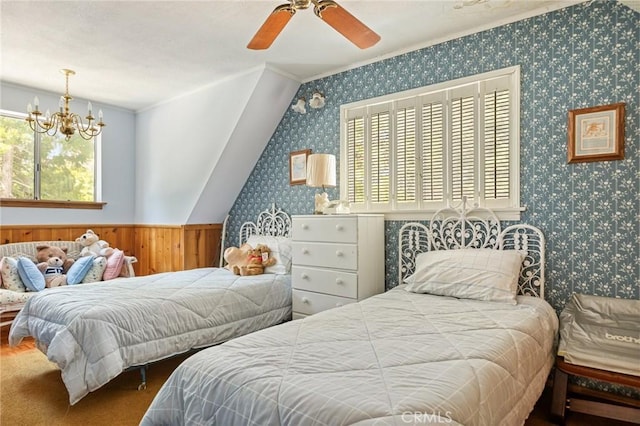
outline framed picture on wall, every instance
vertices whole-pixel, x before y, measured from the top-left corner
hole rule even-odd
[[[569,111],[568,163],[587,162],[624,159],[624,138],[625,102],[608,105],[572,110]]]
[[[307,163],[307,158],[311,153],[311,149],[304,150],[296,151],[290,153],[289,158],[289,167],[290,185],[298,185],[306,183]]]

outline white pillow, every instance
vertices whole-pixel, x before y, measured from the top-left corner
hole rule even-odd
[[[419,254],[416,258],[416,268],[415,273],[405,279],[406,286],[404,290],[416,293],[426,293],[445,296],[516,304],[516,300],[518,279],[524,256],[524,252],[512,250],[471,249],[448,250],[432,251]]]
[[[90,283],[95,282],[102,281],[102,277],[105,270],[107,266],[107,260],[104,256],[100,256],[93,259],[93,263],[91,267],[87,273],[83,278],[81,283]]]
[[[18,270],[18,260],[14,258],[10,257],[3,257],[0,261],[0,273],[2,276],[2,287],[9,290],[19,292],[26,292],[27,289],[20,277]]]
[[[265,273],[276,274],[288,274],[291,268],[292,252],[291,241],[290,237],[253,235],[248,238],[247,243],[254,248],[259,244],[267,245],[271,251],[271,255],[276,259],[276,264],[272,266],[265,268]]]

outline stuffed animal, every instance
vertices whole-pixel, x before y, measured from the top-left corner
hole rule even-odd
[[[66,285],[67,284],[66,273],[74,262],[74,260],[67,258],[67,247],[59,247],[44,245],[36,247],[37,252],[36,257],[38,269],[42,272],[45,278],[45,286],[48,288]]]
[[[270,256],[271,251],[268,246],[262,244],[258,244],[255,249],[250,250],[248,260],[245,266],[240,267],[240,276],[249,276],[263,274],[266,267],[275,265],[276,259]]]
[[[93,255],[97,257],[100,256],[109,257],[114,251],[105,240],[100,240],[98,235],[94,233],[91,229],[87,229],[86,233],[74,240],[79,243],[83,246],[80,255],[83,256]]]
[[[224,255],[224,259],[227,263],[225,267],[236,275],[240,275],[240,268],[246,266],[249,260],[249,254],[252,249],[250,245],[246,243],[239,247],[229,247],[225,250]]]

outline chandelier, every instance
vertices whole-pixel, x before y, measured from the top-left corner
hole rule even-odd
[[[43,114],[39,109],[39,101],[37,95],[34,99],[34,107],[29,103],[27,107],[28,116],[26,120],[34,132],[47,134],[53,136],[59,131],[68,140],[77,132],[84,140],[90,140],[101,133],[102,129],[105,125],[102,110],[99,109],[97,123],[92,114],[92,106],[90,101],[88,104],[88,113],[86,117],[86,127],[81,116],[69,111],[69,102],[72,98],[69,94],[69,75],[75,75],[75,71],[68,69],[62,69],[61,72],[65,74],[66,86],[65,94],[60,97],[59,106],[59,111],[52,114],[48,110]]]

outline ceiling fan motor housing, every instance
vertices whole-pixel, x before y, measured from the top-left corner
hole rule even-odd
[[[305,9],[309,8],[311,4],[311,0],[291,0],[291,4],[294,9]]]

